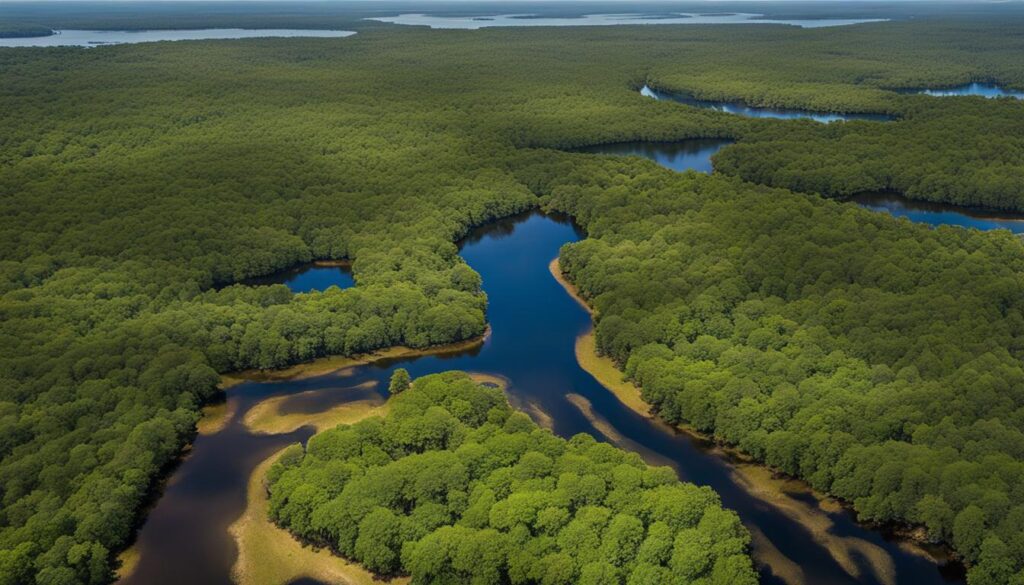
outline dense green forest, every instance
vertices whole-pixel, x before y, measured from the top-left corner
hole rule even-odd
[[[556,209],[571,213],[586,225],[590,238],[562,249],[561,266],[596,308],[598,348],[618,361],[662,418],[706,431],[786,473],[806,478],[814,487],[852,502],[862,518],[881,522],[906,520],[926,526],[931,538],[950,541],[972,564],[971,584],[994,584],[1023,579],[1024,539],[1024,366],[1024,245],[1008,232],[984,234],[956,228],[931,229],[845,204],[759,187],[723,176],[677,175],[653,166],[594,160],[587,166],[543,154],[527,160],[523,171]]]
[[[1021,175],[1020,103],[898,94],[884,88],[943,85],[981,78],[1024,87],[1018,21],[1002,18],[948,23],[939,20],[815,30],[767,26],[445,31],[381,27],[344,39],[285,39],[141,44],[98,48],[0,49],[0,454],[0,583],[100,583],[110,579],[112,555],[127,544],[148,491],[192,435],[199,405],[214,394],[218,373],[401,344],[419,347],[472,337],[484,331],[486,299],[479,278],[459,257],[454,243],[469,227],[546,201],[579,217],[593,239],[566,251],[566,268],[599,309],[601,348],[622,362],[669,421],[687,421],[855,503],[866,518],[921,521],[977,564],[971,582],[986,583],[1024,566],[1020,368],[1021,243],[1007,235],[925,229],[816,197],[753,186],[739,178],[830,193],[887,186],[921,197],[1021,207],[1020,195],[1003,189]],[[725,177],[676,176],[650,164],[538,149],[631,139],[673,140],[702,135],[740,139],[717,157]],[[892,112],[899,122],[821,125],[805,121],[749,120],[640,97],[635,89],[648,80],[670,89],[820,109]],[[229,284],[310,259],[352,259],[356,287],[294,296],[284,286],[251,288]],[[847,152],[865,153],[853,166]]]
[[[538,427],[525,414],[511,411],[500,389],[484,388],[462,373],[454,372],[417,379],[408,390],[391,396],[388,415],[337,428],[314,437],[304,451],[300,444],[288,449],[268,475],[272,519],[307,540],[327,546],[383,575],[409,574],[415,583],[500,583],[584,585],[702,583],[722,585],[754,584],[758,581],[746,552],[750,537],[735,514],[722,509],[714,491],[679,482],[673,469],[647,467],[639,457],[580,434],[568,441]]]

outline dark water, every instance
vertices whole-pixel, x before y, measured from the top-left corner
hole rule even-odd
[[[310,437],[311,428],[280,436],[251,435],[240,422],[248,408],[269,397],[295,395],[281,406],[288,412],[314,412],[367,396],[364,382],[377,382],[381,393],[394,367],[406,367],[414,377],[454,369],[498,374],[508,379],[511,403],[535,415],[545,412],[557,434],[567,437],[582,431],[635,450],[651,462],[672,465],[685,480],[712,487],[749,527],[758,529],[776,549],[801,568],[805,584],[881,583],[864,554],[851,555],[859,577],[849,576],[805,526],[780,509],[755,497],[735,481],[733,464],[724,456],[712,452],[709,445],[634,413],[579,367],[574,354],[574,341],[592,326],[588,315],[549,274],[548,265],[564,243],[578,241],[583,235],[564,219],[534,213],[514,217],[474,231],[463,244],[461,255],[481,275],[490,300],[489,317],[493,332],[486,342],[472,350],[455,354],[385,361],[353,369],[348,377],[332,374],[301,380],[245,383],[229,390],[227,399],[234,412],[228,426],[217,434],[198,437],[191,456],[175,472],[166,491],[139,534],[140,563],[128,582],[149,585],[228,583],[236,551],[226,529],[244,510],[248,477],[257,464],[283,445]],[[827,535],[857,539],[892,559],[895,582],[928,585],[948,582],[935,563],[904,551],[881,534],[859,526],[846,512],[828,513]],[[606,436],[567,397],[571,392],[589,401],[594,415],[615,429]],[[769,568],[762,567],[762,583],[782,583]]]
[[[307,293],[313,291],[323,291],[333,285],[343,289],[356,285],[349,265],[319,265],[314,262],[264,276],[243,280],[242,284],[254,286],[277,284],[284,284],[295,293]]]
[[[661,165],[678,172],[693,170],[705,173],[711,173],[713,169],[711,157],[723,147],[734,141],[723,139],[692,139],[678,142],[654,142],[634,141],[586,146],[572,149],[573,152],[627,156],[639,156],[652,160]]]
[[[972,83],[948,88],[927,88],[907,90],[906,93],[917,93],[940,97],[957,96],[980,96],[988,98],[1009,97],[1020,99],[1024,99],[1024,92],[1013,90],[1007,90],[998,85],[989,83]]]
[[[897,217],[905,217],[915,222],[925,223],[932,226],[949,225],[983,230],[1006,229],[1016,233],[1024,233],[1024,214],[1007,211],[988,210],[941,203],[912,200],[897,194],[881,192],[856,194],[851,200],[869,209],[885,212]]]
[[[857,113],[825,113],[794,109],[757,107],[749,106],[741,102],[703,100],[694,98],[690,96],[657,90],[645,85],[640,91],[641,95],[661,101],[672,101],[695,107],[714,110],[741,116],[755,118],[796,119],[810,119],[818,122],[827,123],[838,121],[862,120],[875,121],[889,121],[894,118],[885,114]]]

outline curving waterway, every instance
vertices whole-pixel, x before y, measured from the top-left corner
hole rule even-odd
[[[1008,90],[997,84],[973,82],[959,86],[940,88],[926,88],[902,90],[901,93],[916,93],[939,97],[972,96],[979,96],[992,99],[995,98],[1007,97],[1024,100],[1024,92],[1016,90]]]
[[[591,331],[591,317],[555,280],[547,268],[562,246],[585,236],[567,218],[534,212],[509,218],[477,229],[461,243],[461,255],[482,277],[489,299],[488,317],[493,331],[485,341],[461,352],[407,359],[393,359],[304,379],[242,383],[227,390],[227,422],[219,431],[198,436],[188,456],[173,473],[138,536],[136,547],[141,557],[134,571],[124,582],[151,585],[187,583],[229,583],[237,550],[227,528],[245,509],[248,480],[258,464],[289,443],[306,440],[314,433],[312,426],[277,435],[250,433],[243,421],[247,411],[270,398],[278,401],[278,416],[322,412],[351,401],[383,401],[388,378],[395,367],[406,367],[414,377],[454,369],[495,374],[507,380],[509,401],[563,437],[585,432],[640,453],[649,463],[672,466],[684,480],[713,487],[727,507],[736,511],[754,535],[754,552],[764,583],[896,584],[909,583],[924,585],[963,581],[960,569],[943,569],[921,549],[858,525],[849,513],[833,503],[821,502],[796,482],[773,479],[763,469],[735,459],[703,440],[684,434],[628,408],[578,365],[573,346],[579,337]]]
[[[976,229],[984,231],[998,229],[1005,229],[1015,233],[1024,233],[1024,213],[962,206],[946,203],[914,200],[898,194],[887,192],[866,192],[850,197],[851,201],[871,210],[888,213],[896,217],[903,217],[915,222],[935,226],[945,225]]]
[[[895,118],[887,114],[871,113],[841,113],[815,112],[806,110],[787,108],[778,108],[751,106],[739,101],[727,101],[698,99],[690,95],[664,91],[645,85],[640,90],[641,95],[660,101],[671,101],[694,107],[722,112],[750,118],[793,119],[808,119],[822,123],[830,123],[840,121],[862,120],[869,121],[890,121]]]

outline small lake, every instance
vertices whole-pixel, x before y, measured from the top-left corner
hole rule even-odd
[[[645,84],[640,91],[641,95],[661,101],[672,101],[690,106],[718,111],[751,118],[800,119],[810,119],[818,122],[827,123],[839,121],[861,120],[874,121],[891,121],[892,117],[885,114],[859,113],[834,113],[814,112],[796,109],[757,107],[750,106],[738,101],[719,101],[698,99],[687,95],[672,93],[654,89]]]
[[[780,505],[762,495],[776,488],[744,478],[740,463],[710,444],[629,409],[578,364],[574,348],[577,337],[592,330],[590,315],[554,280],[547,266],[563,246],[586,236],[565,217],[531,212],[476,228],[460,245],[460,256],[481,275],[489,301],[488,318],[493,332],[483,342],[468,349],[408,359],[391,359],[312,377],[275,381],[249,381],[227,390],[228,420],[219,432],[197,436],[189,455],[170,476],[165,490],[138,533],[139,563],[125,584],[176,585],[180,583],[229,584],[237,548],[226,529],[245,510],[248,480],[258,464],[286,445],[309,438],[314,430],[307,426],[288,433],[262,434],[250,431],[243,421],[248,411],[267,399],[280,400],[278,413],[317,413],[353,401],[384,401],[390,374],[398,367],[407,368],[413,377],[450,370],[492,373],[507,380],[509,401],[564,438],[583,432],[638,453],[651,463],[673,467],[682,479],[715,489],[725,506],[736,511],[755,536],[753,546],[763,584],[894,585],[899,582],[923,585],[963,582],[962,570],[941,568],[921,550],[858,524],[849,512],[821,504],[803,488],[786,488]],[[301,579],[295,583],[312,584],[317,580]]]
[[[574,17],[549,17],[532,14],[508,14],[469,16],[445,16],[416,13],[400,14],[396,16],[374,17],[366,19],[395,24],[427,26],[438,29],[477,29],[489,27],[560,26],[653,25],[767,24],[776,24],[810,28],[842,26],[871,22],[880,22],[888,19],[783,19],[779,20],[764,18],[763,14],[749,13],[688,13],[672,12],[664,13],[589,14]]]
[[[929,88],[906,90],[905,93],[914,93],[940,97],[957,96],[980,96],[988,98],[1012,97],[1012,98],[1024,100],[1024,92],[1015,90],[1007,90],[998,85],[989,83],[971,83],[965,85],[946,88],[929,89]]]
[[[709,174],[713,171],[711,157],[723,147],[733,143],[733,140],[719,139],[691,139],[677,142],[653,142],[637,141],[592,145],[571,149],[570,152],[626,156],[640,156],[651,160],[662,166],[678,172],[692,170]]]
[[[183,30],[156,30],[126,31],[104,30],[99,31],[85,30],[59,30],[53,35],[41,37],[11,38],[0,38],[0,47],[41,47],[74,46],[93,47],[105,45],[166,41],[230,39],[281,37],[338,38],[354,35],[355,31],[328,30],[273,29],[187,29]]]
[[[351,272],[351,267],[346,263],[337,263],[316,262],[306,264],[265,276],[251,278],[243,280],[241,284],[253,286],[284,284],[295,293],[307,293],[313,291],[322,291],[332,286],[336,286],[343,289],[354,286],[355,282]]]
[[[882,192],[869,192],[853,196],[849,200],[869,209],[884,212],[897,217],[904,217],[912,221],[927,224],[932,226],[947,225],[983,230],[1006,229],[1016,233],[1024,233],[1024,213],[966,207],[943,203],[912,200],[898,194]]]

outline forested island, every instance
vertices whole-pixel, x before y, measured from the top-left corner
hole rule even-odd
[[[757,583],[746,549],[750,538],[734,513],[723,510],[712,490],[679,483],[672,469],[646,467],[638,455],[627,453],[582,433],[567,442],[536,426],[527,415],[510,410],[500,389],[485,388],[459,372],[418,379],[411,386],[403,370],[397,370],[387,416],[342,426],[313,437],[305,450],[298,444],[286,451],[269,473],[270,517],[306,539],[326,545],[381,575],[409,574],[416,583],[479,583],[612,584],[695,583],[738,585]]]
[[[595,310],[597,349],[617,363],[663,420],[699,430],[852,505],[861,519],[921,529],[926,540],[948,544],[966,561],[970,585],[1024,583],[1024,242],[1008,233],[918,226],[838,200],[856,192],[885,189],[916,199],[1024,210],[1024,102],[1012,99],[940,98],[897,91],[983,80],[1024,88],[1020,41],[1024,14],[977,13],[819,30],[768,25],[737,27],[618,26],[597,28],[449,31],[371,24],[345,39],[271,39],[143,44],[89,49],[0,49],[0,540],[0,583],[107,583],[162,479],[194,438],[201,406],[219,395],[220,374],[252,368],[271,370],[329,355],[353,355],[398,345],[420,349],[483,335],[488,301],[478,274],[459,257],[455,243],[472,227],[539,206],[567,213],[586,229],[587,239],[562,250],[561,267]],[[455,376],[417,381],[384,419],[326,432],[290,454],[273,474],[273,513],[280,524],[385,574],[439,575],[488,567],[424,562],[426,547],[457,551],[466,530],[573,560],[569,582],[624,567],[615,578],[702,566],[691,581],[750,580],[744,529],[708,494],[611,447],[546,435],[491,392]],[[363,496],[357,475],[401,473],[421,458],[486,458],[509,444],[520,445],[425,499],[413,521],[416,498],[375,503],[346,525],[327,502]],[[583,145],[636,140],[678,141],[689,138],[734,139],[714,157],[716,174],[674,173],[645,160],[564,152]],[[893,122],[758,120],[643,98],[637,91],[646,83],[700,97],[819,111],[890,113]],[[351,261],[356,287],[294,294],[283,285],[253,287],[235,283],[315,260]],[[527,489],[517,513],[540,501],[566,504],[555,470],[601,476],[607,493],[555,508],[546,524],[531,516],[529,535],[493,510]],[[597,519],[613,523],[640,548],[614,562],[559,542],[558,529]],[[692,500],[710,521],[675,521],[614,498],[616,481],[638,494],[661,489]],[[707,544],[709,559],[645,558],[643,544],[653,531]],[[427,413],[454,437],[412,448],[385,436]],[[289,482],[316,484],[306,515],[324,507],[317,520],[289,509]],[[487,487],[494,501],[485,523],[480,509]],[[522,565],[527,583],[545,568]]]

